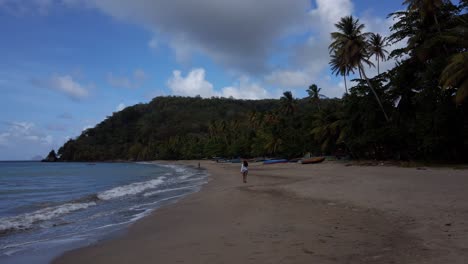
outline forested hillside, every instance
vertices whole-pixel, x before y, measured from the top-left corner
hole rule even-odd
[[[309,98],[297,99],[288,91],[279,99],[253,101],[216,98],[209,99],[176,97],[159,97],[146,104],[136,105],[115,113],[94,128],[84,131],[78,138],[68,141],[58,152],[62,161],[111,160],[191,159],[216,156],[237,157],[271,156],[294,157],[310,152],[319,155],[345,151],[355,158],[421,160],[468,161],[468,31],[467,0],[454,4],[450,1],[412,1],[406,0],[407,10],[397,12],[390,15],[395,21],[389,37],[365,31],[365,25],[352,16],[341,18],[335,26],[337,31],[331,34],[330,47],[330,65],[333,72],[343,77],[346,85],[349,74],[354,73],[359,76],[341,99],[323,99],[320,95],[320,88],[312,84],[308,89]],[[380,73],[379,62],[390,58],[397,59],[397,64],[393,69]],[[379,74],[369,79],[366,72],[369,66],[378,68]],[[402,48],[389,53],[386,49],[388,45],[403,42]]]

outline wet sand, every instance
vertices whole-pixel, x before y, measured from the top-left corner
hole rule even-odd
[[[175,204],[164,207],[136,223],[124,234],[114,239],[68,252],[54,261],[54,263],[258,263],[380,263],[439,263],[468,264],[468,170],[458,170],[451,168],[404,168],[388,166],[347,166],[343,163],[325,162],[321,164],[281,164],[271,165],[251,164],[247,185],[241,182],[240,164],[224,164],[201,160],[201,166],[209,171],[211,180],[200,192],[187,196]],[[175,163],[197,165],[199,161],[176,162]]]

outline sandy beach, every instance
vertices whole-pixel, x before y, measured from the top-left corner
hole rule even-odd
[[[98,244],[68,252],[54,261],[54,263],[266,263],[380,263],[438,263],[465,264],[468,260],[468,170],[449,168],[405,168],[390,166],[348,166],[344,163],[327,162],[312,165],[290,164],[263,165],[254,163],[250,165],[250,171],[247,184],[242,183],[239,164],[216,163],[211,161],[201,161],[201,166],[209,172],[211,180],[197,193],[187,196],[175,204],[158,209],[151,215],[137,222],[124,235]],[[175,164],[197,165],[199,161],[188,161]]]

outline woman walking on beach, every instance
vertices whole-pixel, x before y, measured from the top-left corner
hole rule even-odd
[[[248,162],[245,160],[244,160],[241,166],[241,173],[243,177],[243,182],[246,183],[247,183],[248,167]]]

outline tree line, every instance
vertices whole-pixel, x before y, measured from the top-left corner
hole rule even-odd
[[[443,0],[405,0],[407,9],[390,14],[395,22],[391,27],[391,35],[385,36],[365,31],[365,25],[353,16],[342,17],[335,25],[337,30],[331,34],[330,53],[330,67],[334,74],[343,76],[345,84],[345,93],[342,99],[328,99],[320,95],[321,88],[314,84],[307,88],[308,98],[296,99],[291,92],[285,92],[280,99],[256,100],[235,100],[231,98],[219,98],[157,97],[147,104],[139,104],[115,113],[93,128],[83,131],[81,135],[68,141],[57,151],[61,161],[180,159],[196,159],[216,156],[237,157],[273,156],[290,158],[300,156],[307,152],[317,155],[331,155],[344,152],[357,159],[391,159],[416,160],[468,161],[468,18],[467,13],[468,1],[462,0],[457,4]],[[380,62],[390,58],[397,60],[396,66],[386,72],[380,72]],[[378,74],[370,79],[366,70],[370,67],[376,67]],[[388,45],[400,43],[401,48],[388,52]],[[360,77],[352,80],[353,87],[348,88],[348,77],[352,74]]]

